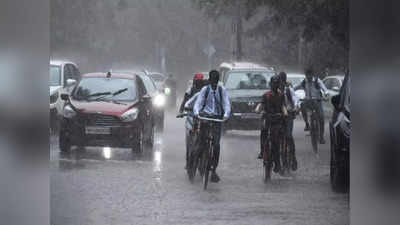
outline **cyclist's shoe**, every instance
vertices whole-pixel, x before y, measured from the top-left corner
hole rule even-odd
[[[309,131],[310,129],[309,124],[306,124],[305,129],[304,127],[304,131]]]
[[[326,142],[324,138],[320,138],[320,144],[325,144]]]
[[[212,172],[210,181],[216,183],[220,181],[220,179],[216,172]]]
[[[263,159],[262,153],[260,152],[257,157],[257,159]]]
[[[296,171],[298,167],[297,163],[297,159],[295,157],[292,163],[291,168],[293,171]]]

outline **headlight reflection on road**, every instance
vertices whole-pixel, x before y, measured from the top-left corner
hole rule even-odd
[[[161,170],[162,156],[162,152],[160,151],[155,151],[154,154],[154,160],[153,158],[154,164],[153,171],[156,172],[160,172]]]
[[[110,159],[111,157],[111,148],[109,147],[104,147],[103,150],[103,155],[105,159]]]

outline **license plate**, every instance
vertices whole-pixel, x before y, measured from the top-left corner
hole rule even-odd
[[[85,133],[88,134],[111,134],[111,129],[108,127],[99,127],[91,126],[87,126],[85,129]]]
[[[247,119],[259,119],[261,118],[261,114],[253,113],[243,113],[241,116],[242,118]]]

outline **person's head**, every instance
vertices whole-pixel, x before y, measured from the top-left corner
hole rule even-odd
[[[279,76],[281,80],[283,85],[286,84],[287,80],[287,74],[285,72],[281,72],[280,71]]]
[[[216,90],[219,80],[219,76],[220,76],[218,71],[214,70],[211,70],[209,73],[209,82],[214,90],[215,88]]]
[[[305,75],[308,80],[312,80],[312,79],[314,75],[313,69],[310,67],[306,69],[305,70]]]
[[[271,77],[270,80],[270,86],[272,90],[272,91],[276,92],[280,85],[280,80],[279,76],[275,75]]]
[[[203,83],[203,74],[199,73],[196,73],[193,78],[193,86],[198,89],[201,88],[201,87]]]

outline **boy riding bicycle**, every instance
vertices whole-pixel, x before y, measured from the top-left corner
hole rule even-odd
[[[209,82],[210,84],[202,88],[198,95],[193,108],[194,115],[198,117],[200,113],[208,115],[212,117],[218,117],[225,120],[229,118],[231,108],[229,98],[224,87],[218,85],[219,77],[219,72],[215,70],[211,70],[209,74]],[[222,127],[220,123],[217,123],[214,127],[213,131],[213,135],[215,139],[214,162],[214,168],[211,175],[211,182],[218,182],[220,179],[216,172],[219,160],[220,148],[221,129]],[[200,140],[199,147],[204,148],[207,133],[205,127],[205,126],[200,125]]]

